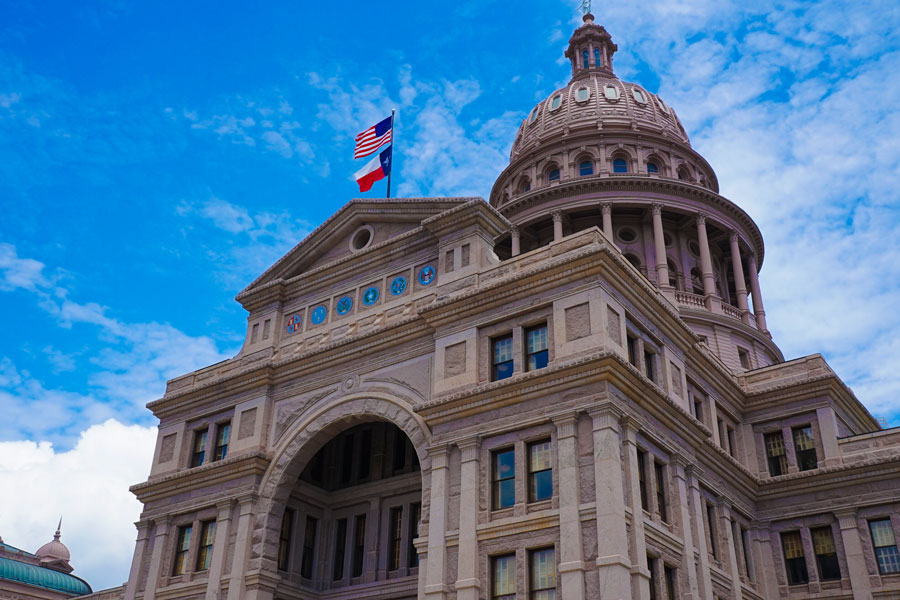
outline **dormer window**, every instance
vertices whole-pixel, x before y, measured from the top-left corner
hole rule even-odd
[[[661,98],[657,96],[656,99],[660,109],[664,114],[669,115],[670,113],[668,106],[665,103]]]
[[[599,48],[594,48],[594,54],[595,66],[600,67],[601,67],[601,59],[600,52]]]
[[[561,94],[557,94],[551,99],[550,108],[551,110],[555,110],[559,108],[561,104],[561,100],[562,98]]]
[[[633,91],[633,95],[636,101],[640,104],[647,104],[647,101],[642,91],[634,87]]]
[[[576,100],[579,102],[583,102],[588,100],[590,96],[590,88],[586,86],[580,86],[576,91]]]
[[[607,99],[611,101],[616,101],[619,99],[619,95],[618,88],[613,85],[607,85],[604,89],[604,94]]]
[[[529,113],[528,122],[529,124],[533,124],[535,121],[537,117],[538,113],[538,108],[537,106],[532,109],[532,110],[530,114]]]

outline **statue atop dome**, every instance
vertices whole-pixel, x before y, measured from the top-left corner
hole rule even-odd
[[[579,7],[582,12],[584,16],[591,14],[591,0],[583,0],[580,7]]]

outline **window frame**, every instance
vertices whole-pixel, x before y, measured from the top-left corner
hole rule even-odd
[[[230,442],[231,426],[231,420],[230,419],[216,425],[216,434],[213,461],[218,461],[226,458]]]
[[[510,331],[502,335],[496,336],[490,338],[491,360],[491,381],[500,381],[511,377],[515,374],[514,353],[514,339],[513,332]],[[497,361],[497,345],[508,340],[509,345],[508,359],[503,361]],[[502,376],[499,369],[501,365],[509,365],[509,373]]]
[[[517,594],[517,578],[516,574],[517,570],[517,558],[515,553],[507,553],[490,557],[490,596],[491,600],[516,600]],[[513,589],[511,594],[508,590],[503,590],[503,593],[498,592],[498,575],[497,566],[500,561],[511,561],[507,568],[507,572],[511,571],[513,575],[512,580]]]
[[[579,162],[579,177],[590,176],[594,175],[594,169],[593,160],[584,159]],[[587,169],[585,169],[585,165],[587,165]]]
[[[613,157],[612,164],[613,168],[612,172],[615,174],[625,174],[629,173],[628,159],[621,156],[616,156],[618,157]]]
[[[400,570],[402,564],[401,560],[403,535],[403,505],[391,507],[389,511],[388,529],[387,568],[389,572]]]
[[[842,573],[839,562],[836,542],[832,525],[825,525],[823,526],[810,528],[810,533],[817,570],[820,581],[838,581],[842,579]],[[817,548],[816,537],[816,532],[827,532],[831,544],[832,552],[826,553],[820,553]],[[826,571],[832,571],[837,573],[826,575]]]
[[[794,447],[795,458],[797,467],[800,471],[806,471],[818,468],[818,458],[815,441],[815,437],[812,424],[797,426],[791,428],[791,436]],[[808,439],[811,447],[800,450],[800,443],[801,439],[798,435],[808,431]]]
[[[787,457],[787,450],[784,441],[783,431],[779,429],[775,431],[765,432],[763,435],[763,442],[767,465],[767,469],[770,477],[775,477],[784,475],[788,473],[789,465]],[[771,454],[772,446],[769,442],[770,439],[775,439],[776,435],[780,441],[782,453],[778,454]],[[776,464],[778,468],[773,468]]]
[[[172,571],[172,576],[179,576],[184,575],[187,571],[188,561],[187,561],[190,551],[193,523],[189,523],[184,525],[178,526],[173,556]]]
[[[523,337],[525,349],[524,366],[526,372],[531,371],[539,370],[549,365],[549,348],[550,346],[549,329],[547,321],[528,327],[524,328]],[[530,336],[533,332],[537,332],[542,329],[544,332],[543,338],[545,345],[543,349],[533,352],[531,350],[531,343]],[[544,357],[544,363],[540,366],[532,366],[532,358],[542,354]]]
[[[802,535],[800,530],[780,531],[780,538],[782,549],[782,557],[784,561],[787,581],[789,585],[804,585],[808,584],[810,579],[806,562],[805,549],[803,545]],[[788,546],[785,542],[788,536],[796,536],[800,555],[793,557],[788,557]],[[792,567],[797,567],[795,571]]]
[[[540,502],[552,499],[553,495],[553,449],[551,437],[535,441],[526,444],[526,449],[528,472],[528,503]],[[549,466],[542,469],[534,469],[532,451],[538,447],[547,444],[547,450],[549,454]],[[537,497],[537,485],[538,477],[546,473],[549,478],[549,494],[544,497]]]
[[[315,565],[316,545],[318,534],[318,525],[319,519],[307,514],[305,524],[303,545],[301,559],[301,565],[300,574],[302,578],[311,579],[315,578]]]
[[[491,506],[493,511],[504,510],[514,507],[516,503],[515,476],[516,468],[515,463],[516,461],[514,445],[491,450]],[[512,464],[511,475],[500,477],[498,470],[500,455],[510,454],[513,460]],[[512,481],[512,502],[507,505],[502,505],[501,500],[502,496],[501,489],[506,483]]]
[[[558,582],[555,546],[548,546],[548,547],[528,549],[528,598],[531,600],[555,600],[557,596],[558,592],[557,588]],[[552,572],[551,576],[552,582],[549,586],[543,587],[538,587],[537,576],[536,559],[540,554],[550,552],[550,564],[552,567]]]
[[[287,507],[284,512],[279,533],[279,546],[277,556],[277,569],[281,571],[289,571],[294,522],[296,512],[294,509]]]
[[[356,578],[360,577],[365,573],[366,541],[366,529],[367,513],[361,513],[354,516],[353,527],[353,538],[351,550],[351,578]]]
[[[212,556],[216,530],[216,519],[206,520],[200,522],[200,536],[198,542],[198,546],[197,555],[195,561],[195,572],[207,571],[211,565]]]
[[[878,566],[879,574],[884,575],[896,574],[900,573],[900,552],[897,545],[896,536],[893,529],[893,524],[890,515],[886,517],[868,519],[867,522],[870,534],[874,557]],[[876,539],[876,533],[872,525],[886,522],[894,544],[886,544],[879,546]],[[893,547],[893,552],[886,552],[885,555],[890,555],[889,557],[891,564],[896,566],[894,570],[886,570],[884,567],[888,564],[882,560],[882,553],[879,552],[880,549],[888,549]]]
[[[332,567],[331,572],[331,581],[342,581],[345,577],[347,536],[348,530],[348,519],[345,517],[335,519],[335,526]]]
[[[657,511],[662,522],[669,523],[666,487],[666,466],[664,463],[654,460],[654,472],[656,489]]]
[[[194,434],[189,464],[190,468],[195,468],[203,465],[206,461],[206,451],[208,443],[209,426],[200,429],[194,430]]]

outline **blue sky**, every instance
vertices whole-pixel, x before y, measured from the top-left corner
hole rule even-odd
[[[569,79],[562,51],[577,19],[577,1],[414,3],[258,3],[251,8],[238,2],[136,3],[109,0],[84,2],[5,2],[0,12],[0,353],[0,488],[17,485],[24,493],[0,507],[0,536],[31,551],[51,536],[58,512],[68,511],[65,529],[78,571],[99,588],[125,579],[138,511],[126,485],[146,478],[155,422],[143,404],[162,395],[166,379],[233,355],[241,345],[246,313],[232,300],[237,291],[358,192],[350,175],[363,161],[352,161],[353,135],[398,108],[394,187],[399,195],[486,195],[505,163],[516,128],[531,107]],[[595,5],[595,13],[619,45],[616,73],[660,93],[680,115],[696,147],[717,170],[723,194],[744,207],[760,226],[768,246],[761,279],[771,330],[788,358],[820,351],[874,414],[900,425],[900,222],[900,76],[900,9],[895,1],[743,2],[680,0],[666,3]],[[90,491],[95,484],[122,488],[99,513]],[[66,490],[64,503],[49,492]]]

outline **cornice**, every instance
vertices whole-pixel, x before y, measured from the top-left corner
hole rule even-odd
[[[142,503],[146,504],[154,500],[217,483],[249,475],[263,475],[268,467],[270,459],[269,455],[262,451],[253,452],[213,462],[197,467],[185,469],[169,475],[151,477],[146,482],[134,485],[129,488]]]

